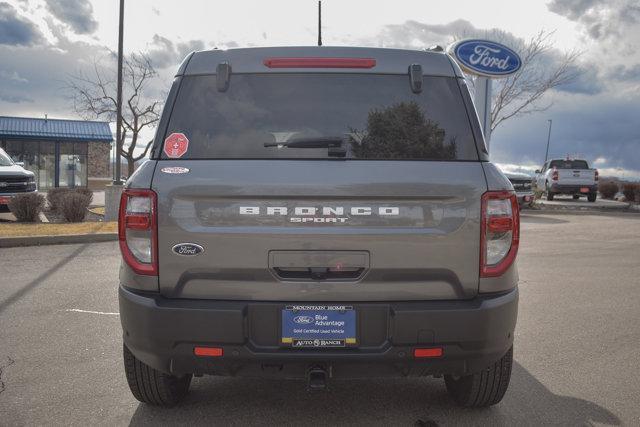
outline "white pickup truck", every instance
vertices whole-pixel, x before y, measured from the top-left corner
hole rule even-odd
[[[552,201],[555,195],[560,194],[572,195],[575,200],[582,196],[587,196],[588,202],[595,202],[597,197],[598,171],[590,168],[586,160],[576,159],[553,159],[546,162],[543,166],[541,170],[536,170],[535,184],[536,186],[536,192],[546,194],[547,201]]]

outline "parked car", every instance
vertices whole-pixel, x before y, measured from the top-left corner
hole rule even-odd
[[[22,163],[16,163],[5,151],[0,148],[0,211],[8,212],[8,204],[10,200],[14,195],[37,191],[34,173],[24,169]]]
[[[588,202],[595,202],[597,198],[598,173],[597,169],[591,169],[586,160],[578,159],[553,159],[546,162],[543,166],[541,170],[536,170],[536,190],[546,195],[547,200],[552,201],[555,195],[561,194],[572,195],[575,200],[583,196],[587,196]]]
[[[119,300],[124,346],[124,365],[130,390],[139,401],[170,407],[185,396],[193,376],[212,375],[306,379],[309,390],[322,390],[334,378],[443,376],[449,394],[462,406],[481,407],[498,403],[506,392],[511,374],[518,299],[516,258],[519,242],[519,207],[511,183],[489,160],[471,98],[461,70],[445,52],[336,47],[279,47],[204,51],[191,54],[180,67],[165,105],[149,159],[128,179],[121,201],[118,233],[123,260],[120,272]]]
[[[520,208],[525,206],[529,207],[533,206],[534,200],[535,199],[534,194],[532,187],[534,178],[526,174],[522,173],[505,173],[505,175],[509,180],[513,186],[517,196],[519,202]]]

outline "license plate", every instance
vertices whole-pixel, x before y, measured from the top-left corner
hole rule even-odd
[[[583,193],[587,193],[589,192],[589,188],[585,187],[583,187],[579,190]]]
[[[282,325],[281,344],[295,348],[324,348],[353,346],[357,344],[356,333],[356,311],[352,306],[336,305],[293,305],[285,307],[282,311]]]

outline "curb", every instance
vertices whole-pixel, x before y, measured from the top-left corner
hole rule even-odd
[[[97,233],[95,234],[63,235],[31,236],[17,237],[8,237],[0,238],[0,248],[4,248],[28,246],[53,245],[62,244],[92,243],[112,241],[118,240],[118,233]]]
[[[639,209],[624,208],[620,209],[616,208],[608,208],[602,209],[592,208],[590,209],[528,209],[520,211],[521,215],[594,215],[619,215],[623,216],[627,215],[632,216],[637,216],[640,211]]]

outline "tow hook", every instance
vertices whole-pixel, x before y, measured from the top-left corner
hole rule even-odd
[[[307,389],[310,391],[324,391],[328,389],[327,382],[329,376],[326,369],[323,366],[315,365],[308,370],[307,377],[308,384]]]

